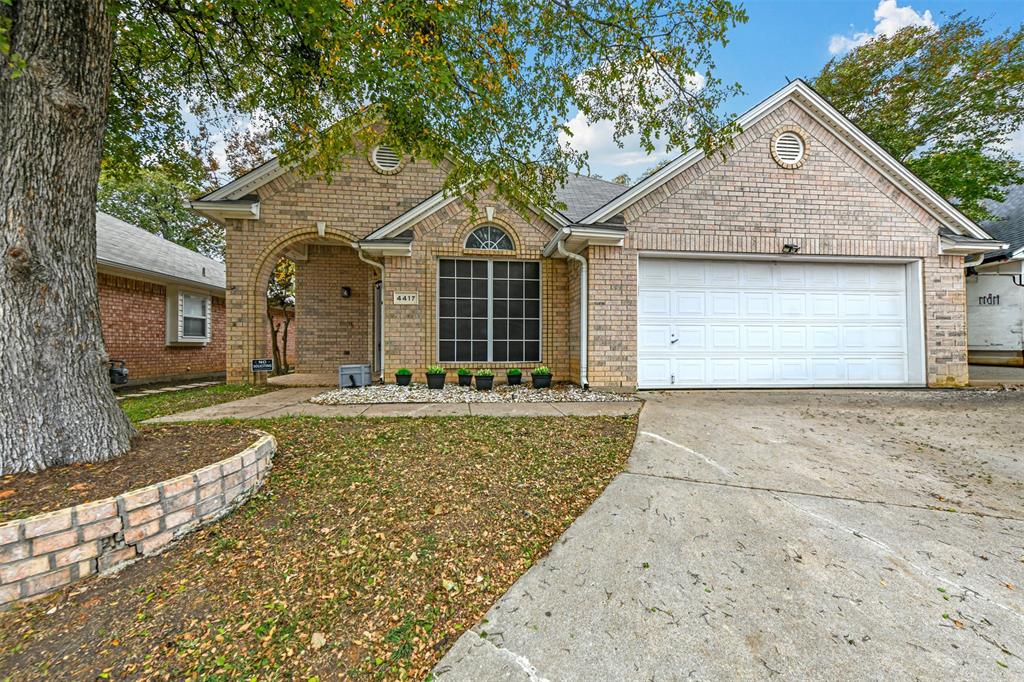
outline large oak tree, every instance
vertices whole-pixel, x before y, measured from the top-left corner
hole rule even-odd
[[[59,463],[102,460],[127,450],[132,431],[109,390],[97,307],[94,216],[99,171],[129,174],[152,165],[183,176],[197,171],[189,143],[195,121],[217,116],[259,115],[286,162],[327,177],[356,145],[386,142],[417,158],[452,164],[448,185],[471,195],[492,183],[514,205],[553,206],[553,190],[570,169],[585,166],[585,155],[558,144],[559,134],[575,109],[595,119],[611,119],[619,136],[636,132],[649,148],[657,138],[681,149],[694,144],[710,149],[726,139],[731,129],[715,113],[720,102],[739,88],[714,78],[711,49],[725,42],[728,29],[746,18],[741,8],[723,0],[0,0],[0,327],[5,333],[0,355],[0,473],[40,469]]]
[[[937,27],[908,27],[890,36],[879,36],[843,56],[829,61],[812,83],[817,90],[879,144],[975,221],[991,217],[983,200],[1003,200],[1005,186],[1024,182],[1023,164],[1004,149],[1010,136],[1024,127],[1024,26],[992,36],[981,20],[957,14]]]

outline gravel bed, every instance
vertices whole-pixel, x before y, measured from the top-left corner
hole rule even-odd
[[[489,391],[479,391],[474,388],[448,384],[441,390],[429,390],[425,384],[413,384],[407,387],[387,384],[355,388],[331,390],[313,397],[309,402],[324,405],[387,403],[467,403],[471,402],[492,403],[594,402],[635,401],[634,397],[627,395],[584,390],[574,385],[560,385],[547,389],[536,389],[524,385],[516,386],[500,385]]]

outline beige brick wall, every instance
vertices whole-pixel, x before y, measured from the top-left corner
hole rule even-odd
[[[521,217],[493,198],[481,197],[478,201],[476,214],[462,202],[455,202],[422,221],[414,227],[415,238],[412,257],[387,257],[384,284],[385,294],[384,321],[384,362],[387,381],[393,381],[393,371],[400,367],[407,367],[422,380],[422,374],[428,366],[437,362],[437,259],[445,257],[466,257],[541,261],[542,360],[538,363],[473,363],[471,368],[492,367],[501,381],[503,368],[518,367],[524,370],[543,364],[550,367],[556,380],[575,379],[568,357],[568,319],[564,312],[568,306],[567,269],[565,261],[540,258],[542,249],[554,234],[554,228],[537,216]],[[509,233],[516,245],[515,252],[496,253],[463,249],[465,238],[477,225],[487,222],[484,213],[487,206],[495,207],[493,223],[500,225]],[[393,305],[392,292],[418,293],[419,305]],[[452,372],[463,363],[449,363]]]
[[[594,386],[632,387],[636,380],[636,270],[639,251],[743,253],[779,253],[786,242],[801,245],[801,255],[916,257],[923,260],[927,373],[929,386],[962,385],[967,381],[965,306],[962,257],[937,256],[939,223],[830,133],[796,106],[787,104],[740,135],[724,160],[719,156],[704,159],[626,210],[624,215],[629,232],[624,249],[591,249],[591,318],[590,381]],[[779,167],[769,155],[772,132],[785,125],[798,125],[808,143],[807,160],[801,168],[789,170]]]
[[[296,263],[296,320],[304,328],[297,341],[297,355],[296,372],[335,372],[337,366],[343,364],[372,364],[372,308],[374,283],[377,279],[377,271],[359,260],[355,250],[349,246],[336,245],[313,245],[308,248],[308,260]],[[348,299],[342,296],[342,287],[350,287],[351,295]]]

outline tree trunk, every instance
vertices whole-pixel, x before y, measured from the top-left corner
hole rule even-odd
[[[288,358],[288,333],[290,321],[286,307],[284,310],[284,315],[282,341],[282,360],[285,374],[290,373],[290,366]]]
[[[266,309],[268,322],[270,330],[272,357],[274,366],[273,373],[275,376],[281,374],[281,361],[278,337],[278,331],[281,325],[275,325],[274,320],[274,309],[268,304]]]
[[[127,451],[134,430],[119,407],[110,388],[99,317],[96,271],[95,203],[106,115],[113,45],[113,23],[104,0],[14,0],[12,5],[0,3],[0,16],[10,20],[10,50],[26,60],[25,72],[15,77],[5,66],[0,69],[0,306],[0,327],[6,334],[0,348],[0,474],[40,470],[56,464],[104,460]]]

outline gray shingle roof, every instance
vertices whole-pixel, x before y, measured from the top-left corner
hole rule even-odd
[[[105,213],[97,212],[96,222],[97,236],[97,259],[99,264],[131,270],[161,278],[194,283],[223,290],[225,286],[225,265]]]
[[[603,206],[626,191],[629,187],[592,177],[570,174],[567,179],[565,185],[556,191],[556,198],[561,202],[566,204],[567,208],[561,211],[571,222],[576,222]]]
[[[1009,243],[1008,249],[986,255],[985,261],[999,260],[1024,246],[1024,185],[1015,185],[1006,189],[1006,197],[1002,203],[988,202],[986,207],[999,219],[980,223],[980,226],[994,238]]]

